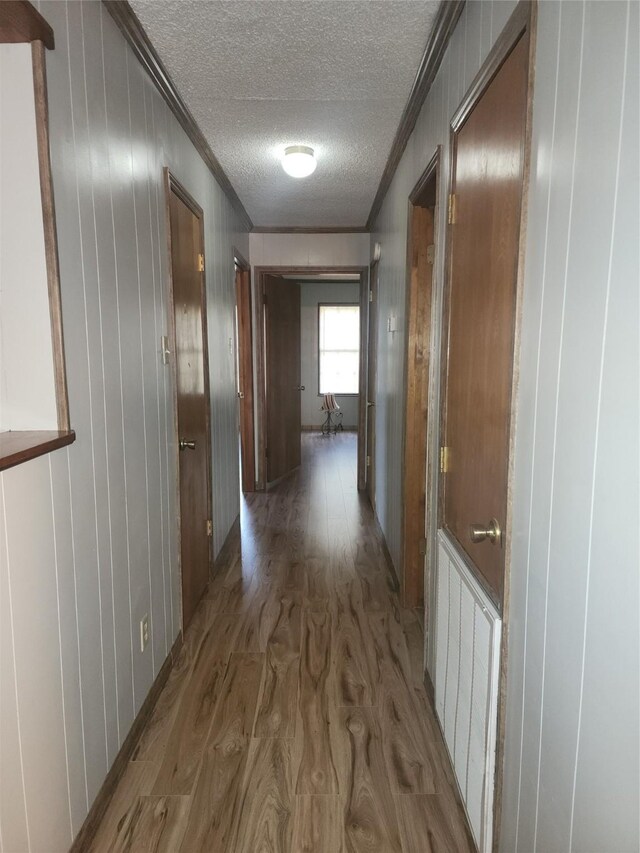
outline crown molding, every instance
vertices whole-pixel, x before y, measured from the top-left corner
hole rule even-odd
[[[439,9],[406,105],[403,112],[366,224],[366,229],[372,232],[375,221],[394,176],[420,112],[435,78],[452,34],[456,26],[465,4],[465,0],[444,0]]]
[[[252,230],[253,224],[238,195],[175,86],[141,24],[127,0],[102,0],[104,5],[159,91],[221,188],[248,231]]]

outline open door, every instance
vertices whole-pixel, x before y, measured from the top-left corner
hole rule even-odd
[[[249,268],[237,265],[236,270],[236,329],[239,417],[242,492],[246,493],[255,491],[254,401],[253,388],[253,361],[251,288]]]
[[[298,283],[273,275],[265,275],[263,281],[263,292],[265,316],[266,414],[266,458],[267,482],[273,482],[298,467],[301,461],[301,355],[300,287]]]
[[[453,126],[453,181],[449,215],[450,239],[449,328],[442,459],[443,525],[462,548],[490,596],[501,608],[504,588],[505,560],[504,533],[507,520],[507,497],[515,322],[524,173],[529,51],[529,39],[522,36],[480,97]]]
[[[183,631],[189,623],[208,582],[211,553],[211,509],[209,397],[204,268],[203,212],[188,194],[172,177],[168,181],[172,296],[179,461],[179,493],[183,623]]]
[[[367,384],[366,417],[366,489],[371,505],[375,510],[375,413],[377,370],[377,300],[378,278],[378,260],[371,263],[369,279],[369,294]]]

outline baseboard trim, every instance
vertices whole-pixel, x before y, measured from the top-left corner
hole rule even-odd
[[[374,510],[374,518],[378,534],[380,538],[386,563],[394,584],[394,589],[397,594],[400,589],[400,585],[397,573],[389,550],[384,532],[381,526],[377,515]]]
[[[81,853],[88,850],[96,835],[97,831],[110,803],[118,784],[124,773],[145,727],[149,720],[182,646],[183,638],[181,630],[152,685],[86,817],[68,853]]]
[[[212,580],[218,573],[223,563],[227,561],[234,548],[237,544],[240,538],[240,513],[238,513],[227,534],[218,554],[214,559],[212,569],[210,572],[210,580]]]
[[[429,672],[425,668],[424,675],[424,686],[428,697],[434,709],[435,709],[435,690],[434,685]]]

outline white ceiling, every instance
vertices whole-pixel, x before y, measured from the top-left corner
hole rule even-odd
[[[256,226],[364,226],[404,107],[430,33],[439,0],[129,0],[178,89]],[[286,144],[307,144],[316,148],[318,165],[313,176],[298,181],[286,175],[280,166],[279,154]]]

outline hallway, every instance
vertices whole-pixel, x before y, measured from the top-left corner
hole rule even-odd
[[[242,505],[242,537],[234,537],[217,562],[217,573],[186,634],[181,653],[112,801],[92,848],[96,851],[296,851],[335,853],[342,850],[415,853],[471,851],[461,810],[456,801],[443,743],[422,683],[422,628],[415,614],[399,607],[370,507],[356,489],[356,436],[348,432],[327,440],[309,432],[303,436],[303,466],[268,493],[253,493]]]

